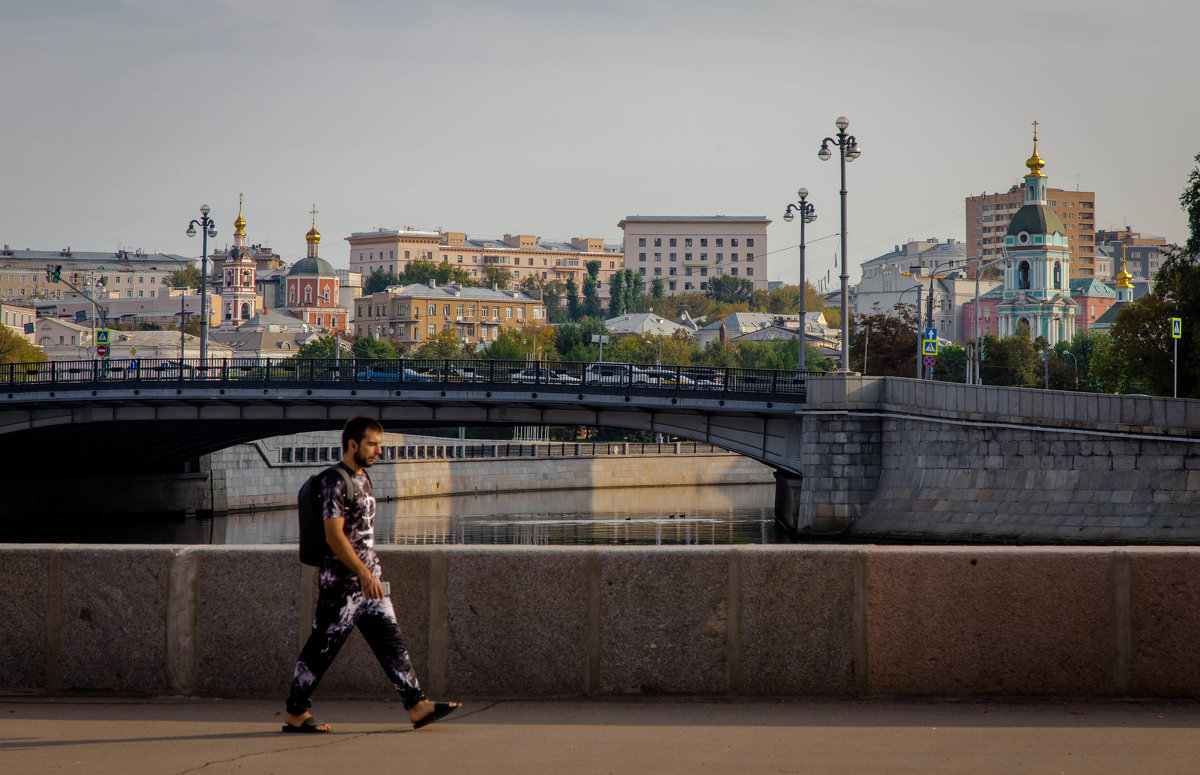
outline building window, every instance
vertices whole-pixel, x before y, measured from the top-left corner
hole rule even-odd
[[[646,245],[646,238],[643,237],[638,239],[638,246],[641,247],[645,247]]]
[[[675,276],[676,274],[676,269],[675,267],[671,267],[670,269],[669,267],[669,275],[671,276]]]
[[[505,320],[512,320],[513,316],[513,309],[510,305],[505,308]]]
[[[642,252],[643,253],[639,253],[639,261],[641,262],[645,262],[646,260],[646,253]]]
[[[685,247],[692,247],[693,242],[692,238],[685,238]]]
[[[753,268],[747,267],[744,273],[748,276],[752,276],[753,274]]]
[[[739,259],[739,254],[737,253],[731,253],[731,261],[736,263]]]
[[[661,247],[662,245],[662,239],[660,238],[655,238],[654,241],[654,246],[657,247]]]
[[[660,253],[655,253],[654,256],[654,261],[657,262],[661,262],[662,260],[662,254]]]
[[[708,245],[708,239],[706,238],[700,238],[700,247],[707,247]]]
[[[1030,265],[1028,262],[1022,261],[1018,268],[1017,274],[1018,284],[1018,289],[1026,290],[1030,288]]]
[[[730,241],[730,246],[732,247],[736,247],[740,244],[738,238],[731,238]]]
[[[675,247],[677,246],[677,242],[676,238],[670,238],[669,241],[669,246],[671,247]]]
[[[754,238],[746,238],[746,247],[754,247]]]
[[[661,276],[662,272],[662,271],[661,267],[656,267],[655,266],[654,271],[655,276]]]
[[[672,262],[676,262],[677,260],[677,253],[673,252],[669,254],[669,261]]]
[[[723,238],[716,238],[715,242],[715,246],[718,247],[722,247],[724,242]]]
[[[731,275],[736,276],[738,275],[738,269],[737,267],[733,267],[732,269],[731,267]]]

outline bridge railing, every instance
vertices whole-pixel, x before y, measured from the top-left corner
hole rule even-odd
[[[285,384],[328,387],[399,386],[414,388],[466,383],[494,388],[498,386],[534,387],[555,392],[568,392],[586,387],[590,390],[634,389],[639,391],[708,392],[786,395],[803,401],[806,394],[806,378],[823,372],[602,362],[566,362],[407,358],[395,359],[299,359],[277,360],[252,358],[198,359],[139,359],[135,358],[0,364],[0,390],[21,391],[88,385],[95,387],[150,386],[158,384],[231,387]]]

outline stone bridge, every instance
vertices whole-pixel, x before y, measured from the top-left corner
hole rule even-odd
[[[1041,540],[1188,543],[1200,540],[1200,401],[972,386],[904,379],[835,375],[796,381],[787,372],[734,373],[727,369],[720,384],[703,385],[678,378],[669,384],[589,384],[584,373],[575,383],[523,384],[477,372],[468,380],[376,382],[348,379],[238,380],[209,377],[168,382],[91,379],[0,386],[0,461],[9,478],[42,482],[41,492],[88,483],[103,494],[135,487],[149,476],[180,477],[204,454],[247,440],[300,431],[336,429],[353,414],[375,415],[391,430],[470,425],[588,425],[653,431],[709,443],[765,463],[777,471],[776,517],[795,534],[845,534],[893,539]],[[38,501],[12,497],[0,514],[17,515]]]

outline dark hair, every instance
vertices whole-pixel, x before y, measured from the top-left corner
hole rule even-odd
[[[357,416],[348,420],[344,425],[341,438],[342,451],[347,452],[349,440],[353,440],[360,443],[368,431],[374,431],[382,434],[384,429],[380,423],[373,418],[362,416]]]

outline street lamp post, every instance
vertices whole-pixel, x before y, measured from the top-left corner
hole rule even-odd
[[[786,222],[792,222],[797,212],[801,217],[801,232],[799,248],[799,280],[800,288],[799,311],[799,324],[798,373],[802,375],[806,371],[805,332],[806,301],[805,252],[806,239],[805,234],[805,225],[816,220],[815,206],[806,200],[809,192],[806,188],[800,188],[797,193],[800,202],[788,204],[783,217]]]
[[[934,288],[933,284],[935,279],[942,279],[936,273],[944,268],[952,268],[959,262],[954,261],[937,264],[931,271],[929,278],[929,292],[926,302],[926,329],[934,329],[933,314]],[[914,265],[910,267],[911,273],[915,275],[924,268],[920,265]],[[933,368],[927,369],[927,379],[933,379]],[[920,314],[918,308],[918,318]]]
[[[922,341],[920,321],[921,315],[922,293],[923,287],[918,280],[915,285],[903,290],[897,299],[897,304],[901,303],[904,294],[911,291],[915,290],[917,295],[916,308],[917,317],[916,348],[916,378],[921,379],[922,363]]]
[[[983,341],[979,334],[980,312],[979,308],[980,288],[980,276],[983,270],[1000,263],[1009,261],[1009,257],[1005,255],[988,263],[977,265],[975,273],[975,288],[974,311],[975,322],[973,334],[975,341],[975,347],[972,355],[973,363],[972,376],[974,384],[982,385],[980,374]]]
[[[846,162],[856,160],[861,154],[861,149],[855,137],[846,133],[849,122],[845,116],[839,116],[835,122],[838,129],[836,139],[829,137],[824,138],[818,156],[823,161],[829,160],[832,155],[830,148],[831,144],[838,148],[840,163],[841,186],[840,191],[841,247],[841,272],[840,279],[841,301],[841,372],[849,373],[848,300],[847,198],[846,179]]]
[[[192,219],[189,223],[186,233],[188,237],[194,237],[196,233],[195,227],[199,224],[202,237],[201,277],[200,300],[200,353],[201,369],[205,366],[207,358],[207,347],[208,321],[206,295],[207,271],[206,273],[207,243],[207,237],[216,237],[217,233],[214,221],[209,216],[210,209],[207,204],[203,204],[200,209],[202,215],[201,219]]]

